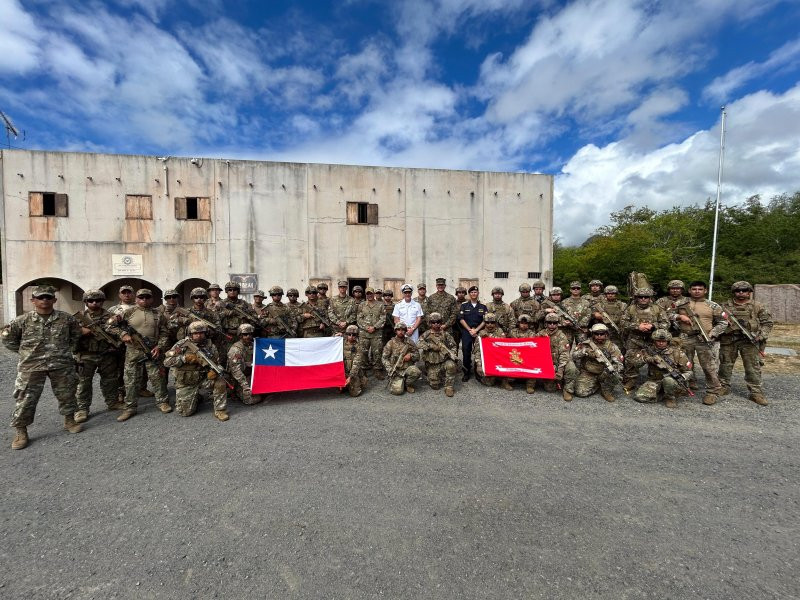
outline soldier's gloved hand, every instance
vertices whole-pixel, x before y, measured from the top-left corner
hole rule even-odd
[[[218,375],[215,370],[209,370],[207,374],[207,379],[212,381],[216,379],[217,379]]]
[[[200,363],[199,357],[196,354],[192,353],[186,353],[184,356],[184,363],[188,364],[199,363]]]

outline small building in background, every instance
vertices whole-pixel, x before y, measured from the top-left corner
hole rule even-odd
[[[425,282],[433,294],[435,277],[446,277],[450,294],[457,285],[477,283],[485,300],[494,285],[504,286],[507,302],[516,297],[518,284],[540,277],[550,286],[552,278],[553,179],[552,175],[212,159],[15,150],[0,152],[0,216],[2,223],[3,317],[7,320],[30,309],[30,286],[46,281],[59,289],[58,309],[77,311],[84,289],[98,287],[114,304],[121,284],[151,288],[159,301],[163,290],[176,287],[186,306],[191,288],[238,278],[246,291],[278,285],[302,289],[310,283],[327,282],[335,295],[336,280],[394,290],[398,299],[401,284]]]

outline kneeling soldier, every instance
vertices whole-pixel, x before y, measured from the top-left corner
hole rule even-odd
[[[566,335],[559,329],[560,319],[557,314],[550,313],[544,318],[545,324],[545,329],[540,332],[540,336],[546,336],[550,338],[551,357],[555,373],[555,379],[551,380],[545,380],[544,385],[546,392],[555,392],[560,385],[564,378],[565,371],[570,360],[571,350],[570,342]]]
[[[588,340],[578,343],[571,356],[572,360],[567,366],[564,378],[565,383],[563,393],[564,401],[571,401],[574,395],[580,397],[587,397],[596,392],[599,388],[604,399],[609,402],[615,402],[613,391],[615,384],[621,380],[620,373],[623,367],[623,357],[619,348],[608,339],[608,328],[602,324],[594,324],[589,331],[591,336]]]
[[[436,390],[440,389],[444,378],[445,392],[446,396],[453,397],[455,377],[458,371],[456,345],[450,333],[443,330],[443,319],[441,314],[433,311],[428,317],[428,323],[431,329],[424,332],[420,337],[418,347],[421,352],[423,360],[427,369],[427,376],[432,389]]]
[[[244,323],[238,327],[239,340],[232,345],[228,352],[227,359],[227,368],[235,382],[234,394],[243,404],[250,405],[262,402],[267,394],[260,394],[252,395],[251,390],[252,364],[253,360],[254,325]]]
[[[359,342],[359,330],[358,326],[350,324],[345,328],[343,355],[346,377],[345,387],[353,398],[361,395],[367,377],[363,375],[365,360],[365,351]]]
[[[166,353],[165,366],[175,369],[176,397],[176,410],[182,416],[190,416],[196,412],[200,396],[203,391],[210,392],[213,399],[214,415],[219,421],[227,421],[229,417],[226,411],[226,382],[220,375],[219,355],[215,346],[206,338],[207,326],[203,323],[196,321],[189,324],[187,337],[177,343]]]
[[[421,376],[421,372],[414,364],[419,358],[419,351],[413,341],[406,337],[407,325],[401,321],[394,325],[395,337],[388,341],[382,353],[382,360],[384,367],[388,374],[390,391],[394,395],[402,395],[405,390],[411,393],[415,392],[414,384]]]
[[[484,327],[478,334],[478,338],[502,338],[506,337],[505,332],[501,328],[497,326],[497,318],[496,314],[487,312],[484,317]],[[472,349],[472,356],[475,371],[480,381],[487,386],[493,386],[495,382],[496,377],[486,377],[482,366],[481,347],[479,340],[476,339]],[[513,390],[508,378],[499,378],[500,383],[500,387],[506,390]]]
[[[665,404],[668,408],[676,408],[676,396],[686,394],[691,392],[688,381],[692,376],[692,365],[688,358],[678,345],[671,345],[672,335],[664,329],[659,329],[652,333],[652,343],[631,355],[630,359],[637,368],[647,363],[648,367],[648,379],[637,389],[634,399],[639,402],[652,403],[659,401],[659,394],[663,393]]]
[[[528,313],[522,312],[517,319],[517,326],[511,330],[510,335],[511,338],[530,338],[535,336],[534,332],[530,330],[530,325],[532,318]],[[535,393],[536,379],[532,378],[524,379],[526,386],[526,391],[529,395]]]

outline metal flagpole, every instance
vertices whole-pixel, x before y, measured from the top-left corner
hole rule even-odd
[[[717,238],[720,205],[721,185],[723,169],[724,151],[725,121],[726,115],[725,106],[721,106],[721,128],[717,190],[714,222],[711,263],[709,282],[709,291],[708,298],[712,300],[713,292],[714,278]]]

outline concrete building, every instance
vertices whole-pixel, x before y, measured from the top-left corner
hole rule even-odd
[[[301,290],[309,283],[327,281],[334,289],[337,279],[398,291],[403,282],[428,284],[433,293],[434,277],[446,277],[450,293],[457,284],[477,283],[485,300],[494,285],[504,286],[508,302],[515,297],[519,283],[539,277],[551,284],[553,179],[550,175],[251,161],[11,150],[0,153],[0,207],[5,320],[29,309],[29,286],[45,280],[59,288],[59,309],[78,310],[83,289],[100,286],[112,300],[123,283],[152,288],[158,297],[165,288],[176,287],[186,298],[193,286],[227,282],[233,275],[261,290],[275,284]]]

